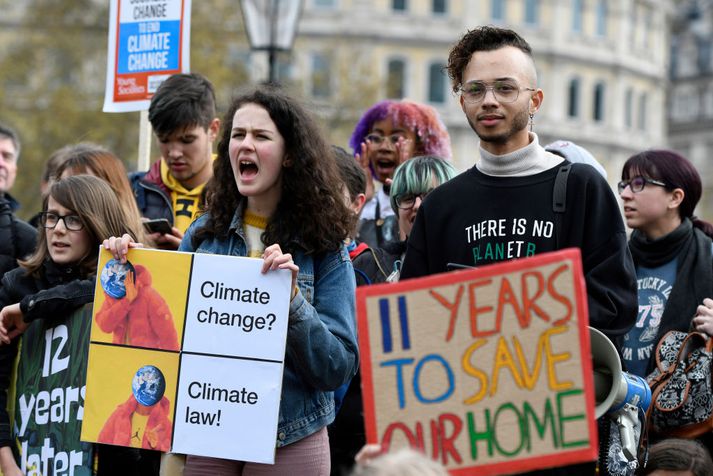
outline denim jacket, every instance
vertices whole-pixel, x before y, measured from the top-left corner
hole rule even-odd
[[[293,259],[299,270],[297,281],[299,291],[290,303],[286,349],[277,437],[277,448],[297,441],[313,433],[332,422],[335,416],[333,391],[352,379],[358,367],[358,352],[356,334],[355,295],[355,281],[353,268],[345,247],[338,252],[330,252],[317,256],[307,255],[301,251],[293,252]],[[238,207],[231,223],[227,239],[212,237],[203,241],[194,248],[192,238],[195,231],[203,226],[209,218],[208,214],[201,216],[188,228],[178,250],[183,251],[238,256],[246,256],[246,244],[242,224],[242,207]]]

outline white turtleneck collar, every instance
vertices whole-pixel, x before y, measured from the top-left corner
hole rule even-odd
[[[486,175],[495,176],[527,176],[536,174],[552,168],[564,161],[562,157],[547,151],[539,145],[538,135],[533,132],[529,132],[530,141],[528,145],[522,148],[510,153],[502,155],[494,155],[485,150],[480,145],[480,155],[481,159],[476,165],[477,169]]]

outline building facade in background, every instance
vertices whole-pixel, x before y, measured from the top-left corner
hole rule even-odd
[[[405,98],[433,105],[439,110],[451,134],[455,166],[463,171],[478,161],[477,138],[468,125],[443,69],[451,46],[466,31],[480,25],[491,24],[514,28],[532,44],[545,100],[533,123],[542,145],[558,139],[570,140],[588,149],[607,168],[610,184],[617,182],[623,162],[636,151],[670,145],[693,159],[705,175],[705,160],[713,138],[707,136],[713,115],[713,88],[711,83],[710,0],[440,0],[304,0],[304,6],[292,52],[278,54],[278,78],[304,96],[323,118],[332,142],[346,147],[355,122],[372,103],[385,98]],[[67,141],[82,137],[118,149],[132,140],[134,127],[98,129],[97,120],[72,122],[72,127],[58,128],[52,137],[32,114],[41,115],[52,102],[44,93],[59,82],[86,95],[80,106],[96,110],[103,90],[106,52],[104,37],[106,3],[93,0],[94,9],[79,26],[73,18],[48,21],[28,21],[39,5],[56,5],[39,0],[0,0],[0,58],[16,58],[7,46],[37,36],[36,45],[17,61],[33,61],[30,74],[3,75],[0,105],[25,122],[20,126],[30,149],[42,137],[48,142],[34,153],[41,158]],[[236,89],[246,84],[245,72],[253,83],[267,78],[267,54],[250,51],[238,3],[225,0],[204,0],[192,2],[192,69],[209,77],[216,86],[220,107],[227,103]],[[66,31],[66,24],[72,24],[73,31],[88,31],[85,60],[79,67],[66,68],[76,63],[62,60],[74,51],[58,41],[57,31]],[[701,21],[676,22],[684,8],[693,4],[708,5],[699,16],[708,20],[708,42],[700,42]],[[131,165],[134,143],[122,155]],[[672,49],[670,30],[671,24],[677,27]],[[64,0],[77,8],[84,2]],[[669,84],[669,71],[674,71],[674,84]],[[116,116],[108,116],[107,123],[116,122]],[[26,173],[40,173],[25,167]]]
[[[487,24],[500,25],[515,29],[532,44],[539,73],[539,85],[545,92],[544,105],[535,118],[534,128],[543,144],[558,139],[568,139],[590,150],[607,167],[610,182],[616,182],[624,161],[635,151],[666,144],[665,113],[669,51],[668,26],[674,3],[662,0],[306,0],[290,64],[283,73],[300,82],[307,97],[324,106],[323,114],[336,116],[333,141],[346,145],[349,127],[370,103],[357,104],[357,97],[405,98],[433,105],[440,111],[452,137],[455,166],[463,171],[478,160],[477,140],[466,121],[443,69],[451,45],[468,29]],[[339,107],[349,97],[356,99],[347,107]]]
[[[687,0],[680,2],[672,22],[670,84],[669,88],[667,113],[669,140],[670,147],[692,160],[703,178],[704,192],[697,213],[701,216],[712,217],[713,213],[713,167],[710,160],[713,155],[713,0]]]

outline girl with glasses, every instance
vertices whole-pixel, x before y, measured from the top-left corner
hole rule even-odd
[[[381,247],[388,243],[400,241],[397,220],[390,206],[388,184],[398,166],[412,157],[423,155],[437,156],[450,160],[451,156],[450,138],[436,110],[430,106],[405,100],[400,101],[384,100],[373,105],[361,117],[354,130],[349,142],[357,159],[367,175],[367,202],[362,210],[357,240],[374,247]]]
[[[134,237],[138,236],[136,229],[132,228],[124,210],[109,185],[97,177],[83,175],[61,179],[54,183],[44,201],[37,246],[33,254],[26,261],[20,261],[20,267],[5,274],[0,289],[0,402],[0,468],[6,476],[22,475],[10,446],[15,444],[7,411],[7,390],[18,346],[18,336],[32,326],[51,327],[57,322],[67,318],[84,305],[92,302],[99,247],[103,239],[110,236],[126,233]],[[22,353],[20,365],[43,368],[44,352]],[[84,466],[91,469],[92,461],[81,461]],[[23,362],[24,355],[37,362]],[[72,344],[83,348],[81,342]]]
[[[699,174],[689,161],[675,152],[667,150],[648,150],[630,157],[624,165],[619,186],[626,225],[632,229],[629,245],[635,264],[638,283],[639,314],[636,323],[625,336],[622,349],[623,360],[629,371],[643,377],[649,374],[655,365],[656,345],[665,333],[671,330],[688,331],[692,328],[713,335],[713,268],[712,242],[713,226],[695,217],[694,210],[701,196],[702,186]]]
[[[154,247],[158,235],[149,235],[144,227],[143,221],[123,163],[115,154],[100,145],[92,143],[79,143],[63,147],[62,152],[64,156],[63,161],[56,169],[53,180],[57,180],[80,174],[92,175],[105,181],[116,195],[130,223],[130,229],[135,230],[137,240],[147,246]],[[124,308],[127,303],[123,300],[115,300],[108,296],[104,302],[104,306],[97,315],[97,322],[105,326],[106,332],[113,333],[117,336],[128,333],[127,328],[140,329],[139,333],[144,333],[144,329],[135,326],[139,322],[148,322],[151,329],[144,334],[156,336],[154,329],[160,333],[163,344],[156,346],[162,348],[176,347],[178,344],[167,344],[176,340],[176,330],[168,325],[171,321],[165,319],[162,326],[158,319],[159,313],[151,313],[152,319],[146,319],[145,315],[136,315],[138,309],[142,307],[148,296],[155,295],[149,284],[151,280],[149,272],[146,268],[139,266],[134,280],[129,280],[127,286],[134,289],[136,298],[132,302],[128,309]],[[161,452],[151,450],[110,445],[97,445],[99,457],[102,461],[130,461],[138,468],[155,468],[154,474],[158,472]],[[151,300],[155,305],[154,310],[165,308],[165,302],[159,297]],[[128,473],[135,472],[129,466],[119,466],[116,470]],[[127,326],[130,321],[134,326]],[[123,318],[117,319],[120,314]]]

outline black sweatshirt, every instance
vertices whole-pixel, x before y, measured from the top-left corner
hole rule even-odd
[[[409,238],[401,279],[419,277],[447,271],[447,263],[477,266],[572,247],[580,247],[587,289],[590,324],[612,338],[625,334],[635,321],[638,307],[635,272],[617,202],[607,182],[589,165],[573,164],[567,183],[565,213],[558,219],[562,225],[558,234],[553,204],[554,181],[560,165],[536,174],[527,176],[488,176],[474,167],[437,188],[427,196],[420,208]]]

